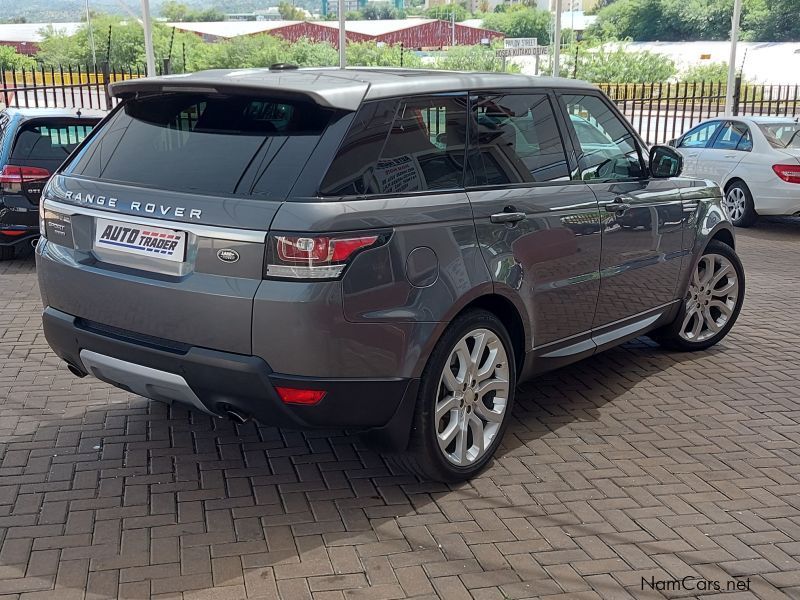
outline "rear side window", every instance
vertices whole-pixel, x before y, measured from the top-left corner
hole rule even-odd
[[[20,161],[31,160],[52,160],[61,162],[86,138],[93,128],[94,124],[72,124],[52,122],[45,124],[39,123],[23,124],[18,133],[11,152],[11,159]]]
[[[280,196],[289,190],[314,149],[334,113],[311,102],[250,97],[185,94],[171,94],[126,102],[122,109],[104,128],[67,172],[105,180],[170,190],[232,195]]]
[[[749,129],[744,125],[740,123],[726,122],[710,147],[714,149],[729,150],[750,151],[752,148],[752,141],[750,137]]]
[[[473,129],[476,133],[470,141],[469,160],[470,185],[496,185],[570,180],[563,143],[550,102],[546,94],[510,94],[506,95],[488,95],[475,97],[473,101],[472,116]]]
[[[431,96],[366,104],[360,111],[337,156],[323,181],[320,191],[323,196],[350,195],[391,194],[458,189],[463,187],[463,171],[466,136],[466,96]]]

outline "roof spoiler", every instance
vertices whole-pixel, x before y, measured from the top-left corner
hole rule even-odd
[[[274,98],[297,99],[299,98],[309,100],[323,107],[353,111],[358,109],[368,86],[364,85],[362,90],[351,85],[340,88],[325,87],[322,92],[307,84],[288,87],[285,81],[266,82],[253,85],[248,82],[222,81],[209,78],[204,80],[198,78],[184,79],[180,77],[169,76],[165,77],[132,79],[109,84],[109,92],[112,96],[122,99],[155,94],[174,93],[189,93],[263,96],[268,95]]]

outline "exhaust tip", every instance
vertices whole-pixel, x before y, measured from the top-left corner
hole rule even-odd
[[[227,415],[230,420],[239,425],[243,425],[249,421],[249,417],[229,408],[226,412]]]
[[[83,378],[87,376],[87,373],[83,371],[77,367],[69,363],[67,363],[67,367],[70,372],[74,375],[79,378]]]
[[[34,250],[37,248],[40,238],[34,238],[30,240],[31,246]]]

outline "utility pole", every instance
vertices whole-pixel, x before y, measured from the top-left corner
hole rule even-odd
[[[734,91],[735,82],[736,60],[737,47],[741,12],[742,0],[735,0],[734,4],[732,20],[731,33],[730,52],[728,66],[728,76],[726,93],[725,116],[731,116],[733,113]]]
[[[339,65],[341,69],[346,69],[346,42],[345,19],[345,0],[338,0],[339,37]]]
[[[454,46],[456,45],[456,40],[455,17],[455,9],[454,7],[451,13],[451,36],[452,38],[451,45]]]
[[[559,77],[560,65],[561,33],[561,20],[562,0],[555,0],[555,23],[553,39],[553,53],[552,76],[555,77]]]
[[[93,64],[96,65],[97,63],[96,54],[96,50],[91,19],[91,16],[89,6],[89,0],[85,0],[85,8],[87,23],[89,30],[89,37]]]
[[[143,17],[142,21],[144,33],[144,37],[146,57],[146,73],[148,77],[156,76],[155,58],[153,46],[149,0],[141,0]]]

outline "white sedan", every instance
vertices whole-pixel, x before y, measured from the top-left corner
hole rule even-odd
[[[800,117],[720,117],[703,122],[671,142],[684,157],[684,175],[712,180],[719,184],[725,195],[724,205],[734,225],[744,227],[752,225],[759,215],[800,215]]]

